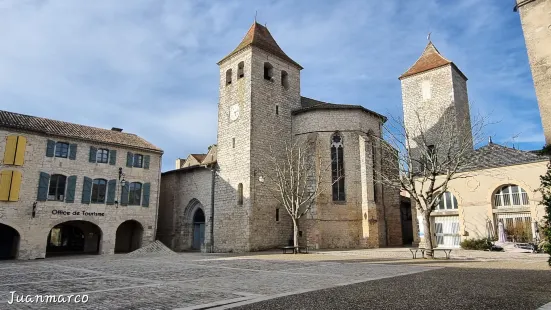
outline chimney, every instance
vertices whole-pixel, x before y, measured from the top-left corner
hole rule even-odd
[[[122,128],[112,127],[112,129],[110,130],[118,132],[122,132],[124,130]]]

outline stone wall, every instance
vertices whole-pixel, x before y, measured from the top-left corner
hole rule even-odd
[[[449,141],[450,132],[458,132],[458,136],[472,138],[466,80],[451,64],[401,79],[404,119],[405,128],[411,137],[412,157],[420,157],[419,152],[415,149],[420,145],[418,139],[422,129],[427,141],[427,145],[435,145],[437,149]],[[423,96],[423,86],[428,87],[429,97]]]
[[[158,231],[157,238],[170,248],[176,251],[190,250],[192,243],[193,221],[193,217],[198,207],[205,213],[205,251],[209,251],[210,239],[211,196],[212,174],[211,170],[201,167],[193,167],[191,168],[171,171],[163,173],[161,179],[161,197],[159,205]],[[219,225],[215,225],[215,236],[221,232],[218,230],[224,226]],[[217,219],[215,213],[215,224]]]
[[[287,244],[292,234],[290,218],[284,209],[273,196],[273,191],[268,188],[268,184],[258,182],[259,177],[263,174],[269,173],[271,158],[285,158],[285,146],[291,146],[292,140],[292,120],[291,111],[300,107],[300,72],[299,68],[265,52],[253,47],[251,82],[252,86],[251,103],[252,107],[251,124],[251,190],[252,194],[250,232],[250,244],[251,250],[259,250],[272,248]],[[272,81],[264,79],[264,65],[267,61],[272,67]],[[282,71],[287,72],[288,85],[284,86],[282,82]],[[280,221],[276,221],[276,211],[280,207]]]
[[[27,140],[23,166],[3,165],[4,151],[0,152],[0,170],[17,170],[23,174],[18,202],[0,202],[0,223],[13,227],[18,231],[21,237],[18,258],[23,259],[41,258],[45,257],[48,233],[55,225],[68,221],[78,220],[93,223],[101,229],[100,254],[114,254],[116,232],[119,225],[128,220],[134,220],[140,223],[144,230],[142,244],[145,245],[155,240],[156,222],[160,180],[161,154],[148,151],[59,137],[46,136],[28,132],[0,130],[0,150],[6,150],[6,136],[15,135],[24,136]],[[81,203],[83,178],[102,178],[107,180],[118,179],[119,167],[122,167],[126,182],[151,183],[149,203],[149,207],[98,204],[94,203],[87,204]],[[63,201],[37,201],[37,196],[40,172],[77,177],[74,203],[67,203]],[[77,144],[76,159],[52,157],[46,157],[47,139]],[[115,165],[88,162],[90,146],[118,151]],[[150,156],[150,169],[126,168],[127,151]],[[116,199],[120,201],[120,184],[117,183]],[[32,217],[33,206],[36,202],[36,215]],[[95,212],[104,216],[89,215]],[[62,215],[65,211],[69,215]]]
[[[551,24],[550,20],[551,4],[551,0],[539,0],[533,1],[517,0],[524,35],[533,78],[537,98],[545,136],[546,144],[551,144]]]
[[[218,119],[218,134],[217,138],[219,175],[222,182],[217,183],[215,194],[216,216],[219,232],[215,244],[218,251],[246,251],[250,250],[250,245],[251,189],[251,107],[251,82],[252,60],[252,48],[249,47],[233,55],[220,64],[220,71]],[[234,120],[230,120],[230,110],[233,105],[239,107],[239,116]],[[243,187],[243,203],[238,205],[237,196],[237,189],[240,183]],[[238,79],[238,64],[244,61],[244,77]],[[232,69],[232,81],[231,85],[226,85],[226,71]]]
[[[373,172],[382,169],[379,143],[381,135],[381,119],[371,114],[354,110],[320,110],[297,114],[293,120],[293,127],[295,138],[315,132],[317,152],[325,166],[331,164],[330,147],[331,136],[337,131],[343,136],[345,181],[345,202],[333,202],[331,191],[331,170],[323,167],[318,171],[324,174],[323,194],[319,196],[314,207],[301,224],[306,228],[303,234],[307,234],[308,244],[320,248],[341,248],[374,247],[401,244],[401,225],[399,209],[399,193],[398,189],[384,188]]]

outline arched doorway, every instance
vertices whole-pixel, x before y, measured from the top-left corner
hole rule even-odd
[[[193,234],[192,249],[199,250],[201,249],[201,245],[202,245],[204,241],[205,229],[205,216],[203,210],[199,208],[197,208],[194,214],[193,219]]]
[[[128,220],[119,225],[116,232],[115,253],[128,253],[140,248],[141,246],[143,234],[144,229],[140,223],[134,220]]]
[[[0,259],[13,259],[17,257],[17,252],[18,252],[20,236],[18,232],[13,228],[7,225],[0,224]]]
[[[84,221],[68,221],[59,224],[53,227],[48,235],[47,242],[46,256],[68,255],[81,254],[98,254],[100,250],[100,244],[102,233],[100,228],[96,225],[90,222]]]

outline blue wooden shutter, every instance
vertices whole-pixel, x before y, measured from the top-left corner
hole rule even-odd
[[[108,181],[107,195],[106,202],[107,205],[112,205],[114,204],[116,191],[117,180],[113,179]]]
[[[82,203],[88,204],[91,202],[91,198],[92,184],[93,180],[92,179],[88,177],[84,177],[83,189],[82,194]]]
[[[124,206],[128,205],[129,195],[129,184],[127,181],[124,187],[122,187],[121,194],[121,205],[125,205]]]
[[[109,164],[111,165],[115,165],[116,163],[116,158],[117,154],[116,150],[109,150]]]
[[[40,172],[39,182],[38,187],[38,191],[37,200],[40,201],[46,201],[48,196],[48,193],[50,176],[49,174],[44,172]]]
[[[142,207],[149,207],[150,189],[150,183],[145,183],[143,186],[143,192]]]
[[[90,147],[89,158],[89,162],[95,163],[96,162],[97,148],[96,148],[92,146]]]
[[[129,152],[127,152],[126,168],[127,167],[132,167],[133,159],[133,153]]]
[[[67,186],[67,190],[65,200],[65,202],[69,203],[73,203],[75,199],[75,192],[76,186],[77,176],[70,176],[68,177]]]
[[[55,141],[51,140],[47,140],[47,145],[46,156],[49,157],[54,157],[55,143],[56,145]]]
[[[76,159],[77,149],[77,144],[70,144],[69,149],[69,158],[70,160],[74,160]]]
[[[143,159],[144,161],[143,165],[144,169],[149,169],[150,161],[150,155],[144,155]]]

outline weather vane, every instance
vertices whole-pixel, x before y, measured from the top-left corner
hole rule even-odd
[[[255,11],[254,23],[255,22],[256,24],[257,18],[257,11]]]
[[[428,41],[431,41],[431,33],[433,32],[429,32],[427,38]]]

